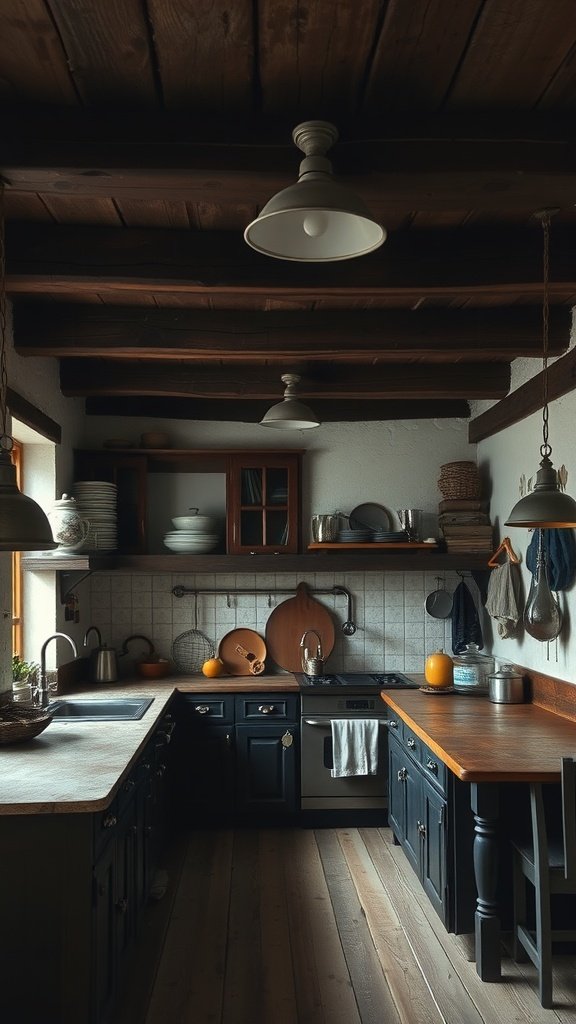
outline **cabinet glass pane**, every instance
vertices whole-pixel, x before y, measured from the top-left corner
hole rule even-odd
[[[268,468],[266,476],[266,505],[286,505],[288,501],[288,472],[286,468]]]
[[[265,519],[266,535],[265,543],[268,545],[284,546],[289,542],[287,513],[284,511],[271,511],[267,510]]]
[[[261,511],[247,511],[245,510],[241,512],[240,524],[241,534],[240,541],[242,545],[249,545],[260,546],[264,543],[263,530],[263,521]]]
[[[263,498],[263,470],[259,468],[245,468],[241,470],[241,503],[243,506],[248,505],[261,505]]]

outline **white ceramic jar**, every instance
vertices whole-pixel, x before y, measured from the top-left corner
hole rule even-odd
[[[81,517],[74,498],[64,493],[61,499],[56,501],[48,514],[48,519],[52,530],[54,541],[58,544],[58,548],[54,550],[53,554],[58,555],[75,553],[81,549],[85,542],[89,531],[89,522]]]

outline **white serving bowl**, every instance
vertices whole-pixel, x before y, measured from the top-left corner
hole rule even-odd
[[[219,538],[216,536],[179,538],[175,537],[167,536],[164,539],[165,546],[170,550],[179,553],[206,553],[213,550],[217,546]]]
[[[172,519],[172,523],[178,531],[184,530],[194,532],[214,531],[218,529],[220,524],[217,517],[205,515],[194,515],[192,516],[186,516],[176,517]]]

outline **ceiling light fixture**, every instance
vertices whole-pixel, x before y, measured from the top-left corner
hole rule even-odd
[[[0,182],[0,551],[52,550],[56,548],[47,516],[33,500],[20,492],[16,482],[16,469],[10,457],[15,442],[7,432],[7,379],[6,356],[7,333],[5,237],[4,228],[4,186]]]
[[[308,262],[326,262],[343,260],[364,255],[378,248],[386,238],[386,231],[372,216],[362,200],[346,187],[339,184],[333,179],[331,162],[324,155],[338,139],[338,132],[335,126],[326,121],[308,121],[300,124],[292,131],[293,142],[306,154],[300,165],[298,182],[275,194],[263,208],[258,217],[247,226],[244,233],[245,242],[261,253],[279,259]]]
[[[513,508],[505,524],[507,526],[518,526],[528,528],[568,528],[576,526],[576,501],[560,489],[557,472],[553,467],[550,457],[552,450],[548,440],[548,368],[549,300],[549,255],[550,211],[545,210],[538,214],[541,220],[543,231],[543,305],[542,310],[543,332],[542,409],[543,431],[543,442],[540,448],[541,460],[533,490],[519,500]]]
[[[265,426],[286,430],[306,429],[320,426],[319,421],[314,412],[304,403],[296,397],[296,387],[302,378],[295,374],[286,374],[281,377],[282,382],[286,384],[283,400],[271,407],[260,422]]]

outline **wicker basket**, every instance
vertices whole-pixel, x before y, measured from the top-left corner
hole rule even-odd
[[[461,461],[442,465],[438,485],[444,500],[463,499],[478,499],[481,495],[481,484],[477,464],[469,461]]]
[[[0,744],[6,744],[25,741],[33,738],[40,734],[52,721],[52,714],[45,709],[24,707],[16,702],[12,701],[0,706]]]

